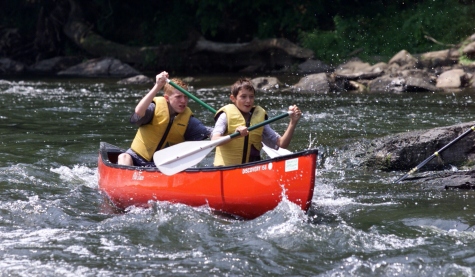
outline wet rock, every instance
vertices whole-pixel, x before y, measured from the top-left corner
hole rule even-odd
[[[367,87],[369,82],[374,79],[383,75],[385,69],[389,66],[384,63],[380,63],[373,65],[363,62],[358,59],[353,59],[353,60],[338,66],[334,73],[332,74],[334,81],[334,86],[337,90],[348,91],[353,91],[355,90],[359,92],[367,91]]]
[[[405,50],[401,50],[401,51],[396,54],[396,55],[392,57],[388,63],[389,65],[393,64],[397,64],[402,70],[407,69],[412,69],[417,67],[418,61],[416,58],[412,56],[409,52]]]
[[[251,80],[251,81],[253,85],[257,90],[266,91],[273,91],[277,90],[282,87],[283,84],[275,77],[259,77]]]
[[[188,84],[195,82],[201,81],[200,80],[200,79],[190,76],[182,78],[183,81]]]
[[[442,73],[437,79],[437,87],[442,88],[459,88],[467,85],[472,77],[472,75],[470,74],[464,73],[466,72],[462,69],[452,69],[454,70],[449,70]]]
[[[360,92],[366,92],[368,89],[366,85],[362,83],[356,81],[350,80],[348,83],[350,90]]]
[[[470,170],[466,171],[455,171],[433,172],[427,172],[420,174],[416,174],[405,179],[400,183],[409,182],[415,182],[420,185],[424,188],[428,188],[433,189],[433,188],[448,189],[475,189],[475,170]]]
[[[410,92],[431,91],[437,91],[438,89],[435,84],[436,80],[436,76],[424,70],[416,69],[412,69],[410,70],[404,70],[400,72],[400,76],[405,80],[406,91]]]
[[[58,72],[58,75],[69,76],[94,77],[129,77],[138,75],[142,74],[127,64],[123,63],[119,60],[111,58],[105,58],[103,59],[92,59],[62,71]]]
[[[1,58],[0,61],[0,74],[3,75],[18,75],[22,74],[26,71],[26,67],[23,63],[15,61],[11,59],[7,58]]]
[[[326,93],[330,91],[330,80],[327,75],[328,74],[322,73],[317,73],[319,74],[314,74],[308,75],[300,79],[298,83],[293,86],[293,91],[300,92]]]
[[[348,79],[367,78],[374,78],[382,75],[384,71],[387,67],[387,64],[383,63],[382,62],[374,65],[370,65],[369,63],[365,63],[358,59],[354,59],[338,66],[337,67],[334,72],[335,75],[343,77],[347,77]]]
[[[81,57],[69,56],[56,57],[49,59],[42,60],[28,67],[28,71],[32,73],[39,74],[49,74],[56,73],[62,70],[64,70],[72,66],[79,64],[81,61]]]
[[[135,85],[150,84],[154,84],[154,80],[144,75],[139,75],[125,79],[123,79],[117,82],[119,84],[126,85],[130,85],[134,84]]]
[[[475,58],[475,42],[473,41],[467,45],[462,49],[462,53],[467,56],[467,57],[471,59]],[[473,38],[473,35],[472,36]]]
[[[369,83],[369,91],[374,92],[380,91],[387,92],[402,92],[406,91],[406,81],[404,78],[400,77],[391,77],[390,75],[386,75],[375,79],[370,82]]]
[[[364,152],[358,153],[354,156],[361,158],[361,165],[370,168],[389,171],[396,170],[410,170],[416,166],[466,131],[472,127],[474,123],[464,123],[456,125],[425,130],[402,133],[373,140],[363,148]],[[475,162],[475,132],[469,132],[467,135],[446,149],[419,170],[445,169],[452,165],[457,166],[472,164]]]
[[[458,49],[445,49],[447,50],[434,51],[425,53],[419,56],[420,62],[423,68],[432,68],[446,66],[451,66],[457,63],[460,57]]]
[[[369,90],[373,92],[379,91],[392,92],[408,92],[431,91],[437,91],[438,89],[435,85],[435,76],[432,74],[426,71],[418,69],[408,69],[399,71],[397,74],[388,74],[375,79],[369,82]]]

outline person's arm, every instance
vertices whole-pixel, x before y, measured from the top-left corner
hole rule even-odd
[[[265,145],[271,148],[276,150],[279,148],[277,144],[277,140],[281,137],[276,131],[272,129],[272,128],[269,124],[264,126],[263,125],[262,141]]]
[[[149,105],[157,94],[163,87],[166,83],[166,81],[169,76],[167,72],[165,71],[164,71],[157,75],[156,76],[156,82],[154,86],[140,101],[137,105],[135,109],[135,115],[136,113],[139,117],[143,117]]]
[[[185,140],[188,141],[194,141],[203,140],[209,137],[210,137],[210,135],[213,130],[211,127],[206,126],[198,119],[192,116],[189,121],[187,128],[185,132]]]
[[[138,126],[141,126],[149,123],[152,121],[154,113],[155,113],[155,103],[151,102],[153,103],[150,103],[144,115],[141,117],[137,114],[135,113],[131,116],[129,120],[131,124]]]
[[[290,114],[290,121],[288,126],[285,132],[281,137],[277,139],[277,145],[282,148],[286,148],[288,147],[290,143],[296,127],[299,120],[301,116],[301,112],[299,108],[295,105],[289,107],[289,111],[292,111],[292,114]]]
[[[221,113],[216,122],[211,135],[211,140],[215,140],[221,138],[226,133],[227,129],[227,117],[225,113]]]

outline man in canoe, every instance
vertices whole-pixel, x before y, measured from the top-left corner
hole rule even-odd
[[[290,117],[290,121],[285,133],[281,136],[268,125],[248,132],[248,127],[259,123],[267,119],[267,113],[261,106],[254,106],[255,94],[255,90],[250,79],[244,79],[240,79],[232,85],[230,98],[233,103],[225,106],[218,110],[215,116],[216,121],[211,140],[215,140],[235,132],[239,132],[240,136],[216,147],[214,166],[224,166],[233,165],[260,160],[260,151],[262,148],[262,142],[268,146],[275,149],[282,148],[287,148],[291,141],[294,131],[301,116],[301,110],[295,105],[289,107]]]
[[[199,120],[194,117],[188,105],[188,97],[166,82],[169,76],[165,70],[156,76],[156,82],[154,86],[140,101],[137,105],[134,113],[130,119],[130,123],[140,126],[130,147],[126,152],[119,155],[117,164],[128,165],[155,167],[153,160],[153,155],[156,151],[175,144],[189,140],[194,141],[205,139],[209,137],[212,129],[206,126]],[[171,79],[174,82],[187,90],[187,86],[181,79]],[[155,96],[163,88],[164,92],[163,96]]]

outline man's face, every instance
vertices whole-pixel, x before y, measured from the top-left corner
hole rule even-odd
[[[237,107],[241,112],[245,113],[249,113],[254,105],[255,97],[254,91],[251,91],[245,88],[242,88],[238,93],[236,97],[233,95],[230,96],[231,100]]]
[[[173,93],[170,95],[165,95],[165,97],[169,103],[174,112],[178,113],[182,113],[185,109],[187,107],[188,101],[188,97],[184,94],[175,89],[173,89]]]

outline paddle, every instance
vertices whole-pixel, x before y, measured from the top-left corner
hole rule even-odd
[[[432,154],[431,156],[427,158],[422,162],[418,165],[412,169],[406,174],[395,181],[395,183],[397,183],[405,179],[409,176],[414,173],[421,168],[435,157],[437,156],[443,151],[464,137],[468,134],[475,130],[475,125],[473,126],[458,137],[456,138],[440,149]]]
[[[262,142],[261,142],[264,150],[270,158],[273,158],[285,155],[287,155],[294,153],[286,149],[280,147],[276,150],[267,146],[267,145]]]
[[[236,137],[240,136],[240,132],[236,132],[229,135],[213,141],[186,141],[163,149],[154,153],[153,158],[155,164],[160,171],[166,175],[172,175],[182,171],[196,164],[206,157],[206,155],[212,151],[215,147]],[[259,123],[248,128],[249,131],[259,128],[270,123],[281,119],[288,116],[292,112],[287,112]]]
[[[213,108],[205,103],[189,92],[178,85],[172,81],[168,79],[166,81],[175,88],[200,104],[204,107],[206,108],[214,114],[216,114],[217,111]],[[293,152],[286,149],[280,148],[277,150],[272,149],[264,145],[263,149],[270,158],[278,157],[279,156],[286,155]]]
[[[166,81],[175,88],[200,104],[204,107],[206,108],[214,114],[217,112],[217,111],[210,106],[205,103],[192,94],[181,87],[172,81],[168,79]]]

